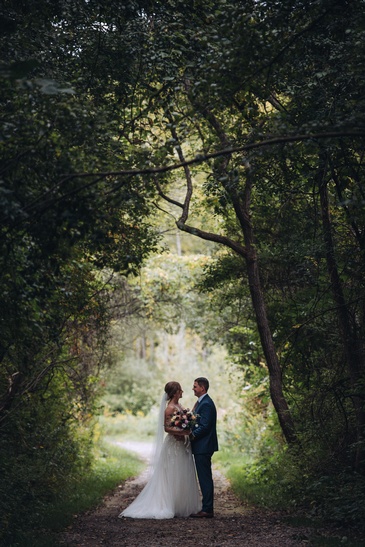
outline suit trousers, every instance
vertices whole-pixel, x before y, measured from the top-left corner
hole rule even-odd
[[[212,471],[211,462],[212,454],[194,454],[196,469],[202,495],[202,511],[207,512],[213,512],[214,496],[214,487],[212,475]]]

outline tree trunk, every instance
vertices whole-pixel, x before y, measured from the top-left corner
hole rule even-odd
[[[270,390],[270,396],[277,414],[283,434],[289,445],[297,441],[293,420],[283,392],[282,375],[268,320],[263,291],[261,285],[257,256],[254,244],[253,228],[250,219],[250,200],[252,183],[249,168],[247,168],[247,178],[244,199],[239,198],[233,185],[222,182],[226,192],[230,195],[237,218],[240,223],[245,243],[245,247],[228,237],[204,231],[186,224],[189,217],[190,202],[193,194],[193,183],[188,165],[184,166],[187,188],[184,203],[179,203],[168,198],[162,191],[157,182],[157,188],[162,198],[182,208],[182,213],[177,223],[178,228],[203,239],[214,241],[229,247],[242,257],[246,262],[247,272],[250,292],[260,338],[269,372]],[[209,109],[199,105],[202,114],[210,124],[219,138],[223,148],[228,146],[229,142],[220,123]],[[225,175],[230,158],[227,156],[221,160],[217,169]],[[182,163],[185,159],[181,147],[177,145],[176,150]],[[177,133],[172,126],[171,133],[175,140],[179,142]]]
[[[250,203],[252,182],[249,165],[247,167],[247,176],[243,201],[239,199],[235,190],[230,189],[230,194],[236,214],[241,226],[244,237],[246,253],[245,259],[246,263],[249,286],[252,302],[261,343],[269,371],[270,387],[270,393],[273,404],[278,416],[279,422],[286,440],[290,444],[298,441],[295,433],[295,429],[290,410],[283,392],[282,375],[268,319],[263,290],[261,284],[257,254],[254,243],[254,232],[250,217]]]
[[[340,328],[340,332],[349,373],[351,384],[355,393],[352,398],[356,414],[356,432],[357,436],[356,440],[357,446],[355,458],[355,468],[359,469],[361,465],[365,460],[364,448],[363,447],[365,423],[365,415],[361,398],[355,394],[359,387],[359,381],[361,378],[364,365],[364,355],[361,341],[356,334],[355,318],[351,318],[351,312],[346,302],[339,273],[335,256],[335,248],[333,239],[326,178],[327,162],[323,153],[320,157],[320,167],[318,175],[318,183],[321,207],[323,230],[326,253],[327,268],[331,284],[332,295],[337,307],[337,312]]]

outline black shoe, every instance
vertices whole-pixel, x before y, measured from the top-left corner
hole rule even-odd
[[[200,512],[193,514],[190,515],[191,518],[212,518],[214,517],[214,513],[212,512],[208,512],[200,511]]]

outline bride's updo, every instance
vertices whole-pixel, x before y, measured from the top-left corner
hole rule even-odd
[[[173,381],[166,383],[164,390],[167,396],[168,400],[171,400],[177,391],[181,390],[181,387],[179,383],[174,381]]]

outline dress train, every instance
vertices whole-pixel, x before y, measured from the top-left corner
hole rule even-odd
[[[186,446],[184,442],[177,440],[172,434],[167,434],[162,446],[160,456],[152,476],[144,488],[134,501],[118,516],[143,519],[169,519],[175,517],[187,517],[191,514],[198,512],[201,508],[201,499],[197,479],[194,460],[192,454],[190,444]]]

